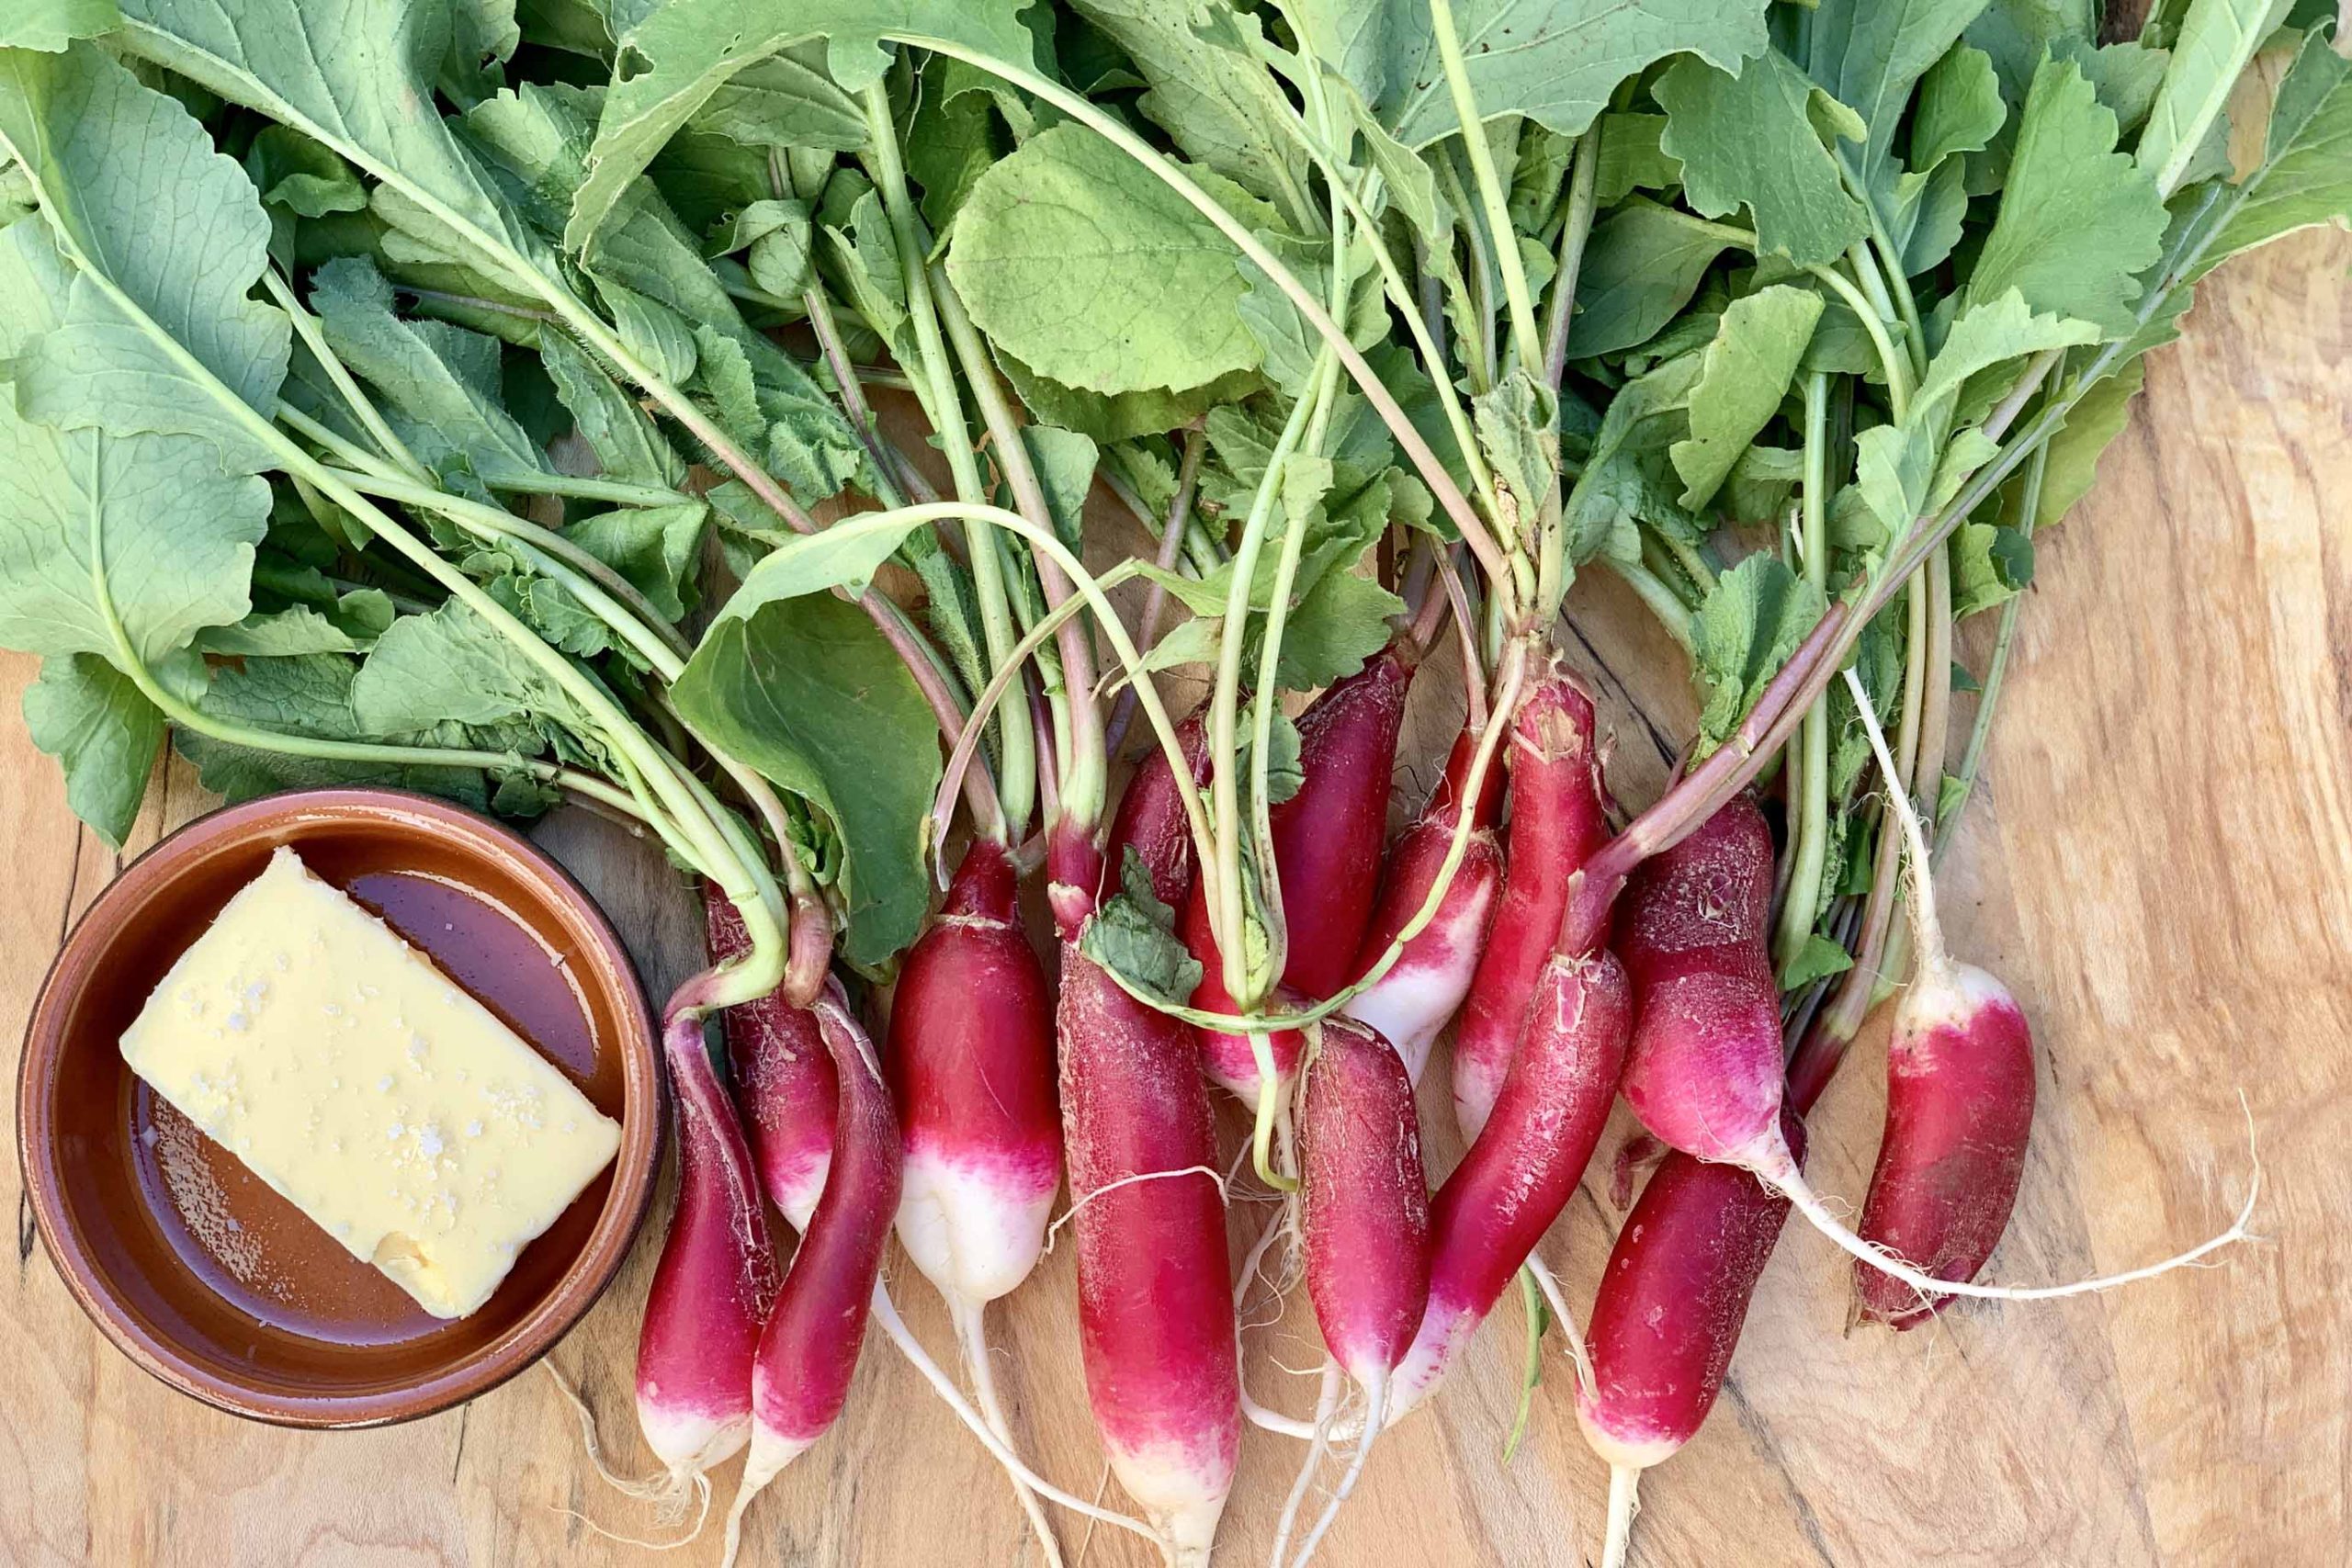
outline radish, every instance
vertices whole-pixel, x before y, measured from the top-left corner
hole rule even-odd
[[[752,1411],[750,1451],[728,1519],[725,1561],[731,1562],[739,1546],[742,1515],[758,1492],[831,1427],[846,1402],[901,1184],[902,1157],[899,1129],[870,1045],[835,981],[810,1009],[840,1082],[832,1166],[818,1203],[759,1337],[749,1388]]]
[[[1105,893],[1115,891],[1128,849],[1136,852],[1149,875],[1155,897],[1171,908],[1182,908],[1194,882],[1194,847],[1180,788],[1164,750],[1155,746],[1141,759],[1125,788],[1107,839],[1104,859]],[[1193,786],[1198,788],[1207,778],[1209,763],[1204,718],[1196,712],[1178,727],[1177,735],[1193,773]]]
[[[1399,635],[1359,671],[1328,687],[1298,719],[1302,784],[1295,794],[1270,810],[1271,832],[1287,941],[1283,982],[1296,993],[1319,1001],[1345,984],[1373,911],[1396,750],[1406,700],[1419,652],[1408,637]]]
[[[1224,984],[1222,961],[1212,927],[1212,914],[1197,882],[1184,903],[1179,935],[1201,968],[1202,977],[1189,999],[1194,1010],[1227,1014],[1240,1011]],[[1204,1068],[1212,1079],[1253,1109],[1261,1102],[1261,1075],[1252,1035],[1203,1028],[1195,1030]],[[1304,1043],[1298,1029],[1270,1031],[1262,1039],[1273,1064],[1278,1094],[1288,1087],[1295,1075]],[[1278,998],[1272,1011],[1295,1005],[1295,998]]]
[[[1595,712],[1590,699],[1555,653],[1512,716],[1509,738],[1510,820],[1501,896],[1467,996],[1453,1047],[1453,1086],[1456,1120],[1465,1138],[1475,1139],[1491,1110],[1527,1020],[1538,976],[1555,945],[1574,874],[1608,834]]]
[[[939,915],[908,954],[894,994],[887,1065],[905,1145],[904,1186],[897,1218],[898,1234],[911,1260],[947,1301],[979,1409],[999,1438],[1010,1443],[1010,1428],[998,1396],[984,1325],[985,1305],[1019,1287],[1042,1256],[1047,1222],[1061,1179],[1061,1129],[1055,1098],[1052,1003],[1045,974],[1017,919],[1017,869],[1004,846],[983,838],[968,846]],[[1043,1540],[1051,1531],[1031,1491],[1016,1483],[1023,1506]]]
[[[1236,1327],[1212,1115],[1190,1027],[1134,998],[1074,943],[1064,943],[1057,1027],[1061,1052],[1061,1093],[1078,1252],[1080,1343],[1091,1407],[1113,1469],[1157,1528],[1171,1564],[1205,1564],[1238,1461],[1240,1421]]]
[[[1376,1032],[1353,1020],[1336,1018],[1324,1021],[1305,1075],[1300,1109],[1301,1197],[1308,1292],[1326,1346],[1365,1401],[1361,1435],[1345,1475],[1300,1549],[1296,1562],[1309,1558],[1356,1482],[1385,1418],[1392,1377],[1424,1316],[1430,1280],[1430,1213],[1412,1084],[1398,1052]],[[1272,1557],[1281,1562],[1297,1506],[1317,1466],[1329,1425],[1324,1420],[1283,1517]]]
[[[1572,1196],[1607,1122],[1625,1055],[1632,1001],[1624,967],[1605,949],[1581,955],[1555,953],[1546,959],[1536,980],[1529,1022],[1487,1123],[1435,1198],[1431,1214],[1432,1258],[1428,1310],[1394,1382],[1395,1414],[1401,1415],[1431,1390]]]
[[[679,1179],[677,1200],[650,1288],[640,1333],[635,1383],[639,1417],[645,1439],[668,1473],[651,1494],[679,1504],[690,1489],[707,1496],[707,1472],[734,1455],[752,1434],[754,1356],[779,1281],[757,1176],[737,1115],[707,1051],[700,1009],[674,998],[664,1026],[664,1050],[675,1097]],[[682,999],[696,988],[692,980],[678,992]]]
[[[1590,1381],[1579,1387],[1575,1406],[1587,1443],[1611,1467],[1605,1568],[1623,1563],[1641,1472],[1677,1452],[1700,1429],[1722,1385],[1756,1284],[1770,1257],[1789,1209],[1788,1200],[1736,1167],[1705,1163],[1678,1150],[1661,1161],[1618,1233],[1585,1328]],[[1805,1132],[1794,1112],[1783,1111],[1783,1134],[1792,1151],[1802,1159]]]
[[[1923,945],[1921,968],[1896,1010],[1889,1050],[1885,1124],[1858,1234],[1940,1279],[1973,1280],[2001,1239],[2021,1183],[2035,1100],[2034,1058],[2028,1022],[2007,989],[1990,974],[1971,965],[1929,962]],[[1857,1259],[1854,1281],[1862,1317],[1903,1330],[1927,1321],[1949,1298],[1939,1293],[1922,1303],[1912,1289]]]
[[[1407,945],[1388,972],[1345,1004],[1341,1013],[1364,1023],[1396,1047],[1413,1083],[1419,1083],[1432,1043],[1461,1006],[1478,965],[1504,867],[1494,828],[1501,794],[1502,770],[1489,765],[1473,812],[1469,840],[1434,917]],[[1454,741],[1444,773],[1418,820],[1389,849],[1374,917],[1358,952],[1350,983],[1363,980],[1421,909],[1442,871],[1462,817],[1462,802],[1479,747],[1477,732],[1465,728]]]
[[[838,1087],[835,1069],[811,1012],[790,1005],[780,992],[727,1009],[722,1015],[729,1070],[753,1161],[767,1198],[797,1231],[805,1231],[822,1190],[831,1153]],[[749,950],[749,941],[738,910],[712,884],[705,883],[707,951],[715,964]]]
[[[1631,977],[1639,1014],[1623,1075],[1625,1097],[1647,1130],[1674,1149],[1748,1170],[1788,1199],[1814,1227],[1868,1266],[1911,1288],[1923,1303],[1939,1292],[2000,1300],[2058,1299],[2151,1277],[2193,1261],[2245,1235],[2261,1183],[2258,1166],[2245,1202],[2232,1226],[2180,1256],[2126,1272],[2064,1285],[2019,1288],[1934,1278],[1857,1235],[1837,1218],[1804,1179],[1781,1127],[1784,1086],[1778,998],[1767,947],[1772,867],[1770,836],[1751,796],[1737,795],[1682,840],[1648,861],[1629,883],[1619,949]],[[1924,843],[1900,790],[1893,791],[1897,819],[1907,819],[1915,854],[1924,864]],[[1894,776],[1882,739],[1873,739],[1882,766]]]

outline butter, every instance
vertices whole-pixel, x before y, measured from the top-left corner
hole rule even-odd
[[[375,916],[312,874],[290,849],[280,847],[261,876],[241,889],[160,983],[119,1043],[125,1061],[143,1081],[362,1261],[372,1263],[437,1318],[464,1317],[486,1303],[526,1244],[543,1233],[616,1156],[620,1131],[544,1058]]]

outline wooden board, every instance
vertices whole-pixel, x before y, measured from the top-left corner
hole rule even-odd
[[[2352,1044],[2352,242],[2331,232],[2296,237],[2210,283],[2186,344],[2164,353],[2093,501],[2043,547],[1988,776],[1944,883],[1954,944],[2005,975],[2031,1011],[2046,1052],[2041,1118],[2018,1220],[1993,1271],[2016,1281],[2075,1278],[2163,1255],[2226,1224],[2249,1176],[2244,1096],[2268,1177],[2256,1242],[2207,1269],[2090,1300],[1960,1312],[1928,1333],[1847,1333],[1843,1255],[1793,1232],[1767,1276],[1725,1393],[1700,1439],[1647,1482],[1635,1561],[1651,1564],[2316,1564],[2346,1562],[2352,1340],[2346,1101]],[[450,1416],[388,1431],[304,1437],[237,1422],[168,1393],[107,1348],[73,1306],[35,1239],[11,1161],[4,1178],[17,1229],[0,1298],[0,1555],[23,1564],[605,1564],[650,1560],[595,1531],[664,1534],[647,1513],[601,1487],[555,1388],[535,1372]],[[1444,1395],[1385,1439],[1323,1555],[1329,1564],[1581,1563],[1595,1551],[1604,1476],[1574,1431],[1567,1365],[1554,1352],[1516,1459],[1501,1458],[1517,1393],[1523,1319],[1506,1303]],[[1037,1562],[995,1470],[884,1343],[868,1346],[849,1417],[762,1498],[749,1523],[746,1565]],[[56,773],[13,722],[0,728],[0,814],[11,887],[0,911],[0,1027],[16,1033],[60,935],[119,864],[70,819]],[[1019,1432],[1047,1472],[1089,1494],[1103,1480],[1076,1366],[1070,1255],[1063,1248],[992,1322]],[[1670,737],[1690,714],[1679,662],[1628,601],[1594,581],[1576,592],[1572,644],[1611,705],[1621,793],[1646,800],[1664,769],[1638,705]],[[606,904],[658,988],[694,961],[696,930],[685,893],[656,860],[586,819],[559,818],[542,834]],[[586,1393],[620,1461],[638,1464],[628,1393],[636,1325],[659,1229],[650,1228],[618,1288],[552,1358]],[[1814,1175],[1828,1192],[1859,1195],[1878,1129],[1880,1056],[1871,1035],[1815,1115]],[[1253,1433],[1223,1536],[1225,1561],[1263,1562],[1296,1446]],[[1312,1403],[1313,1331],[1297,1310],[1251,1335],[1254,1388],[1294,1411]],[[1582,1303],[1613,1230],[1605,1165],[1547,1247]],[[209,804],[176,764],[148,799],[132,851]],[[897,1292],[925,1342],[950,1354],[944,1315],[900,1258]],[[1133,1540],[1065,1523],[1071,1562],[1146,1562]],[[669,1562],[715,1562],[718,1530]],[[32,663],[9,657],[0,684],[21,687]],[[1447,719],[1440,679],[1422,731]]]

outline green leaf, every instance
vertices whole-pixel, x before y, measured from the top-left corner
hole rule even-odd
[[[855,597],[864,594],[875,570],[916,530],[928,525],[907,520],[896,513],[865,513],[844,517],[819,533],[787,538],[759,560],[718,613],[718,621],[748,618],[768,604],[844,587]]]
[[[536,445],[503,404],[499,344],[494,339],[440,321],[401,320],[393,311],[393,290],[367,257],[345,257],[331,261],[315,273],[310,299],[330,348],[344,364],[379,390],[378,401],[402,440],[422,460],[440,470],[453,457],[484,478],[537,473],[545,468]]]
[[[607,93],[586,180],[564,235],[567,249],[584,252],[612,213],[616,202],[663,144],[712,96],[748,68],[808,39],[827,39],[826,71],[841,87],[854,95],[879,80],[889,58],[881,46],[886,38],[938,39],[1026,67],[1033,63],[1035,40],[1018,18],[1023,0],[797,0],[786,13],[760,0],[667,0],[619,32],[623,66]]]
[[[1036,372],[1072,388],[1104,393],[1197,387],[1258,365],[1261,350],[1236,310],[1247,288],[1232,243],[1148,172],[1091,130],[1069,124],[1043,131],[978,182],[958,216],[947,263],[948,274],[975,321],[998,346]]]
[[[867,145],[867,127],[861,105],[825,73],[822,40],[796,45],[746,67],[713,93],[688,122],[693,130],[763,149],[807,149],[844,152],[861,151]]]
[[[2130,422],[2132,402],[2144,384],[2145,358],[2134,357],[2124,368],[2093,385],[2069,412],[2063,425],[2049,440],[2037,519],[2040,527],[2058,525],[2094,484],[2102,453]]]
[[[1844,187],[1836,160],[1815,130],[1815,104],[1827,96],[1777,51],[1746,62],[1736,77],[1686,56],[1669,67],[1652,91],[1668,116],[1660,149],[1680,161],[1685,192],[1693,209],[1709,217],[1723,218],[1744,207],[1751,212],[1759,247],[1806,265],[1832,262],[1869,233],[1867,212]],[[1839,135],[1860,135],[1858,122],[1838,128]]]
[[[1662,137],[1667,122],[1664,115],[1628,111],[1603,114],[1595,124],[1600,139],[1595,181],[1595,202],[1600,209],[1611,209],[1635,189],[1668,191],[1681,182],[1680,164],[1662,149]]]
[[[1023,401],[1040,421],[1081,434],[1103,445],[1174,430],[1200,418],[1212,408],[1240,400],[1264,385],[1254,370],[1239,371],[1202,387],[1180,389],[1147,389],[1108,396],[1072,388],[1041,376],[1000,348],[995,357]]]
[[[1184,0],[1074,0],[1072,8],[1119,46],[1148,85],[1137,107],[1164,130],[1185,157],[1271,200],[1306,190],[1305,158],[1297,141],[1282,128],[1281,117],[1291,112],[1261,63],[1236,44],[1259,32],[1260,21],[1252,13],[1222,9],[1210,13],[1210,26],[1196,26],[1195,8]]]
[[[1943,57],[1985,5],[1985,0],[1822,0],[1809,19],[1807,74],[1861,118],[1867,130],[1852,161],[1861,188],[1883,205],[1890,198],[1898,172],[1894,144],[1916,84]]]
[[[2141,291],[2137,276],[2159,257],[2166,220],[2156,188],[2126,155],[2114,152],[2118,124],[2075,64],[2052,62],[2037,71],[2020,118],[2018,136],[1994,226],[1980,253],[1964,298],[1971,304],[1984,302],[2016,288],[2030,308],[2093,321],[2109,337],[2132,331],[2132,303]]]
[[[1912,175],[1924,178],[1950,158],[1985,148],[2007,120],[2007,110],[1991,56],[1962,42],[1951,48],[1921,79],[1911,121],[1906,164]]]
[[[368,204],[366,190],[350,166],[332,151],[283,126],[268,125],[257,132],[244,157],[245,170],[266,202],[305,218],[321,218],[332,213],[364,211]]]
[[[2180,185],[2215,125],[2221,122],[2236,83],[2256,51],[2288,12],[2291,0],[2192,0],[2173,44],[2167,68],[2135,152],[2136,167],[2166,197]]]
[[[1463,0],[1453,11],[1474,98],[1484,119],[1521,114],[1565,136],[1582,132],[1607,104],[1618,85],[1657,61],[1687,50],[1728,71],[1767,47],[1763,7],[1747,0],[1649,0],[1640,6],[1595,6],[1574,0]],[[1284,7],[1306,48],[1351,82],[1385,125],[1408,146],[1419,148],[1460,129],[1424,0],[1295,0]]]
[[[582,436],[594,452],[604,475],[617,480],[675,488],[685,482],[686,467],[639,405],[618,388],[585,351],[560,333],[542,334],[540,356],[564,406],[571,412]]]
[[[1706,697],[1700,722],[1702,752],[1711,750],[1726,739],[1826,608],[1820,590],[1795,575],[1772,554],[1758,552],[1723,574],[1694,616],[1694,673]]]
[[[20,352],[13,367],[18,405],[28,417],[72,428],[199,435],[221,446],[228,462],[249,468],[263,466],[266,448],[229,405],[179,365],[96,279],[106,279],[250,409],[273,411],[286,370],[290,325],[279,311],[246,298],[264,264],[270,224],[242,169],[221,153],[177,100],[140,85],[130,71],[93,46],[79,43],[63,55],[0,51],[0,146],[17,158],[40,191],[45,220],[69,244],[78,273],[57,326]]]
[[[1776,412],[1801,362],[1824,307],[1820,297],[1808,288],[1775,285],[1734,301],[1725,309],[1689,400],[1690,436],[1670,447],[1670,460],[1686,485],[1679,503],[1696,509],[1713,498],[1750,444]]]
[[[2031,539],[2018,529],[2003,525],[1971,522],[1963,525],[1952,539],[1953,585],[1953,615],[1961,620],[2011,599],[2031,582],[2035,555]]]
[[[1130,846],[1121,868],[1122,891],[1102,906],[1081,932],[1080,950],[1093,962],[1136,986],[1141,991],[1170,1006],[1187,1006],[1202,977],[1202,967],[1175,934],[1173,911],[1154,895],[1149,875]]]
[[[700,560],[709,511],[700,502],[646,508],[618,508],[590,516],[564,529],[565,537],[615,570],[643,593],[655,611],[673,622],[682,620],[692,606],[692,581]]]
[[[1578,282],[1577,310],[1570,330],[1569,356],[1580,359],[1615,353],[1645,343],[1674,318],[1690,300],[1711,265],[1734,242],[1722,227],[1642,197],[1634,197],[1596,226],[1589,239]]]
[[[1023,427],[1023,437],[1037,472],[1053,527],[1062,543],[1075,552],[1082,541],[1084,511],[1101,454],[1097,442],[1085,435],[1048,424],[1033,423]]]
[[[1854,963],[1851,955],[1837,942],[1816,932],[1809,932],[1798,953],[1792,956],[1779,976],[1779,988],[1784,992],[1796,991],[1813,983],[1849,971]]]
[[[328,653],[292,658],[254,659],[218,671],[198,705],[218,720],[278,733],[328,739],[388,739],[404,743],[469,745],[481,739],[455,728],[411,737],[383,737],[362,725],[351,704],[356,665],[348,659]],[[211,739],[184,728],[174,737],[178,750],[198,765],[202,787],[235,802],[289,788],[362,784],[403,788],[449,796],[480,809],[487,804],[484,780],[479,770],[326,761],[287,752],[255,750]]]
[[[2036,314],[2018,289],[1980,296],[1971,288],[1971,300],[1953,323],[1914,394],[1914,419],[1958,400],[1972,378],[2009,360],[2052,348],[2071,346],[2097,341],[2098,332],[2091,323],[2056,314]]]
[[[2335,51],[2329,36],[2315,30],[2305,38],[2274,97],[2263,163],[2243,181],[2234,206],[2199,270],[2199,276],[2220,261],[2298,228],[2352,217],[2352,65]]]
[[[1515,501],[1522,531],[1532,531],[1537,511],[1561,471],[1555,395],[1524,367],[1514,366],[1490,390],[1474,399],[1473,415],[1476,433],[1498,480]]]
[[[29,737],[40,750],[57,758],[66,781],[68,805],[77,817],[92,828],[110,850],[119,852],[133,825],[165,732],[164,716],[127,677],[104,660],[86,654],[44,659],[39,678],[24,690],[22,707]]]
[[[571,696],[526,656],[520,646],[463,604],[452,600],[430,612],[401,617],[377,642],[350,685],[350,703],[365,734],[389,735],[428,730],[446,723],[481,727],[543,717],[579,731],[592,728]]]
[[[121,6],[127,25],[110,42],[320,141],[379,178],[390,177],[419,230],[462,237],[479,263],[509,278],[549,265],[543,247],[457,141],[435,107],[434,85],[450,52],[451,26],[449,7],[401,0],[245,0],[225,6],[200,0],[131,0]]]
[[[682,714],[705,734],[821,814],[834,827],[842,846],[843,955],[858,964],[878,964],[913,940],[927,908],[929,888],[921,851],[928,811],[942,770],[934,721],[911,677],[861,609],[820,594],[774,601],[752,615],[715,624],[671,693]]]
[[[1392,634],[1391,617],[1403,614],[1404,602],[1371,580],[1348,570],[1326,571],[1289,613],[1280,650],[1276,682],[1282,690],[1312,691],[1352,675],[1386,645]]]
[[[237,657],[282,657],[313,653],[348,653],[361,651],[366,644],[327,616],[305,604],[277,611],[256,614],[233,626],[207,629],[195,641],[203,652]]]
[[[94,548],[101,546],[112,611],[140,661],[159,666],[205,628],[233,624],[247,615],[254,549],[266,532],[270,496],[265,480],[223,470],[218,448],[193,437],[153,434],[110,436],[95,430],[62,431],[27,420],[0,389],[0,644],[51,657],[85,653],[117,660],[116,638],[94,590]],[[57,328],[73,298],[67,267],[42,225],[22,220],[0,232],[0,362],[17,362]]]
[[[21,48],[50,52],[63,52],[74,39],[98,38],[120,26],[121,17],[114,0],[17,0],[8,17],[0,19],[0,48]]]

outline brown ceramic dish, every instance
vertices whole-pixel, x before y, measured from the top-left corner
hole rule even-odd
[[[238,1415],[300,1427],[357,1427],[418,1417],[470,1399],[526,1367],[581,1317],[618,1271],[650,1197],[661,1136],[659,1060],[653,1023],[626,953],[599,910],[559,866],[514,833],[446,802],[385,789],[324,789],[287,794],[221,810],[183,828],[135,863],[99,896],[65,942],[31,1014],[19,1078],[18,1146],[39,1229],[67,1286],[105,1335],[147,1371],[181,1391]],[[151,1093],[121,1062],[118,1038],[173,963],[279,845],[291,845],[313,872],[368,905],[552,1061],[624,1129],[616,1160],[521,1258],[489,1303],[463,1321],[434,1320]]]

